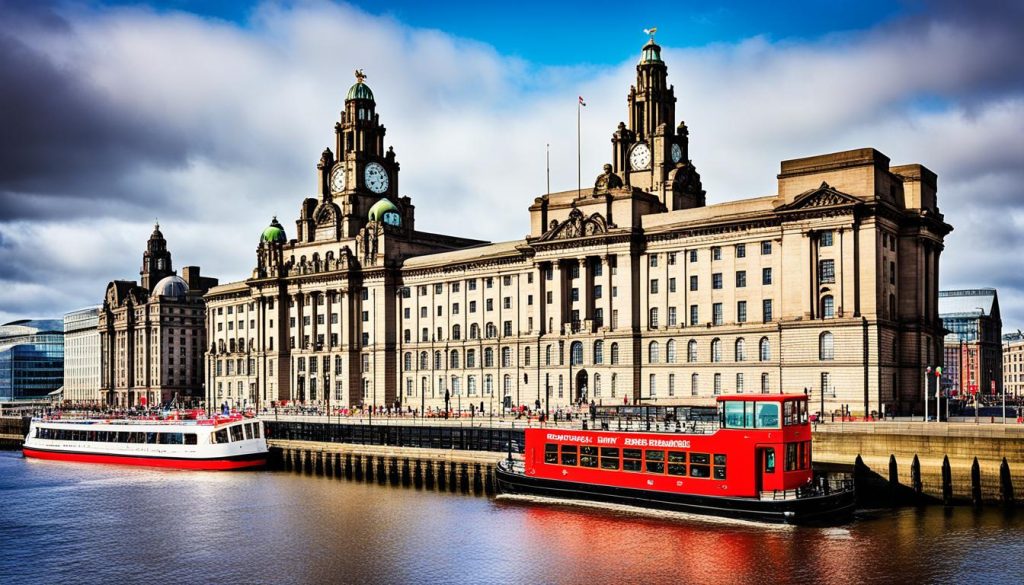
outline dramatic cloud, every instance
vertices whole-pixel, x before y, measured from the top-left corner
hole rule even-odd
[[[485,44],[367,14],[349,6],[314,2],[261,5],[244,25],[179,13],[130,8],[4,6],[0,29],[0,124],[0,321],[25,316],[52,316],[99,300],[108,279],[136,277],[153,218],[158,216],[177,265],[196,264],[223,281],[244,278],[252,268],[258,234],[275,213],[292,234],[300,200],[313,193],[315,164],[324,146],[333,145],[333,128],[355,68],[364,68],[401,164],[401,190],[414,199],[418,229],[495,240],[517,239],[529,231],[526,208],[545,188],[545,144],[551,144],[552,189],[576,187],[576,94],[588,98],[583,117],[583,184],[589,183],[610,155],[609,136],[625,113],[625,101],[642,38],[622,39],[623,63],[615,67],[551,68],[501,55]],[[797,42],[756,37],[734,44],[663,50],[678,97],[678,113],[691,128],[691,152],[712,202],[774,193],[779,160],[873,145],[898,164],[920,162],[939,174],[939,205],[956,230],[948,239],[942,267],[943,287],[998,286],[1008,328],[1024,322],[1024,277],[1009,260],[1024,253],[1024,164],[1024,43],[1021,7],[967,9],[953,2],[870,29]]]

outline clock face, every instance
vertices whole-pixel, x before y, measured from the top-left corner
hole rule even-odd
[[[397,212],[389,211],[384,213],[382,219],[384,223],[389,225],[396,226],[401,226],[401,217]]]
[[[672,144],[671,149],[671,159],[673,163],[679,163],[682,158],[682,150],[680,144]]]
[[[632,170],[641,170],[649,168],[651,160],[651,155],[650,150],[646,143],[638,143],[632,150],[630,156],[630,163]]]
[[[375,193],[383,193],[388,190],[389,180],[387,172],[379,163],[371,162],[365,167],[364,178],[365,183],[368,189]]]
[[[339,164],[332,170],[330,178],[330,187],[332,192],[336,193],[344,191],[346,187],[347,176],[346,169],[343,165]]]

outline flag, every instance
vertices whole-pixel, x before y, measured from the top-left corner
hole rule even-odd
[[[586,107],[586,103],[582,97],[583,96],[579,96],[579,105]]]

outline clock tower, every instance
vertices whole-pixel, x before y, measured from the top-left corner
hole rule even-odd
[[[699,175],[688,158],[688,130],[684,122],[676,126],[674,87],[667,83],[667,67],[660,55],[661,47],[655,43],[652,30],[650,39],[642,49],[641,58],[636,67],[638,79],[627,96],[629,124],[621,123],[612,137],[613,149],[613,171],[622,176],[628,185],[657,195],[668,210],[704,206],[704,192],[700,185]]]
[[[367,77],[361,70],[356,70],[356,82],[348,91],[340,119],[335,125],[335,149],[325,149],[317,166],[318,184],[318,198],[305,200],[298,224],[299,239],[305,241],[354,238],[369,221],[370,211],[378,202],[387,201],[391,208],[387,217],[389,226],[408,226],[411,230],[412,208],[408,198],[399,196],[398,184],[399,166],[393,149],[384,147],[385,128],[380,122],[373,93],[365,81]]]

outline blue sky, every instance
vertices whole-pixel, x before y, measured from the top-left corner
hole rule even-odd
[[[588,99],[582,122],[582,176],[589,182],[609,159],[609,135],[626,115],[625,102],[646,28],[655,25],[678,101],[677,113],[690,127],[690,154],[702,178],[709,204],[775,193],[780,160],[865,147],[878,148],[897,164],[922,163],[939,175],[938,205],[955,230],[947,239],[940,272],[942,288],[998,287],[1006,330],[1024,324],[1024,193],[1024,2],[939,0],[903,2],[646,2],[629,11],[619,3],[332,2],[321,0],[228,3],[185,0],[152,3],[0,0],[0,233],[0,323],[23,317],[53,317],[100,300],[108,280],[136,278],[145,242],[158,216],[176,266],[195,265],[226,283],[250,274],[258,235],[276,214],[291,235],[301,200],[313,193],[316,161],[333,139],[333,126],[356,68],[364,69],[401,167],[401,189],[415,203],[417,229],[496,241],[520,239],[529,231],[527,207],[545,188],[545,145],[550,143],[552,189],[576,187],[576,95]]]

